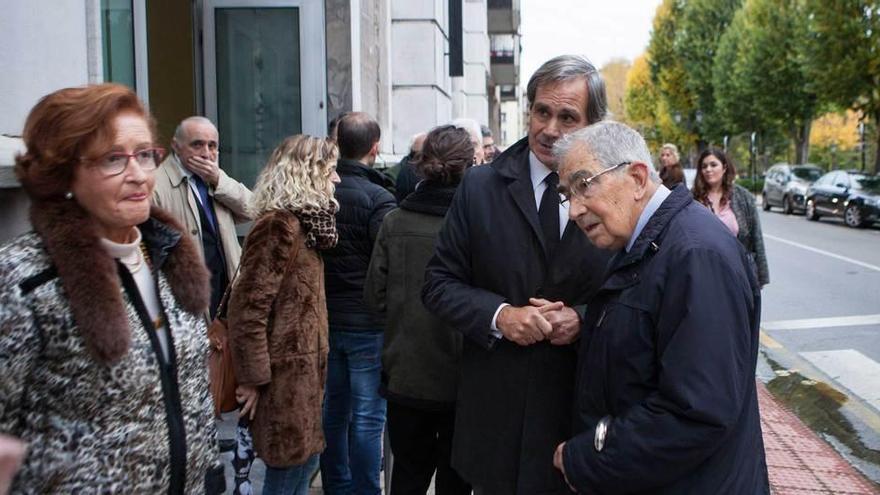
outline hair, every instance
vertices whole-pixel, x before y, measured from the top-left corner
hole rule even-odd
[[[421,152],[414,165],[426,182],[449,186],[456,185],[460,182],[466,168],[473,164],[474,152],[470,134],[466,130],[450,125],[436,127],[427,135]]]
[[[482,125],[480,126],[481,130],[481,133],[483,138],[490,137],[492,137],[492,133],[491,129],[487,126],[486,125]]]
[[[700,155],[697,161],[697,172],[694,183],[693,191],[693,195],[696,200],[703,204],[712,207],[708,198],[710,188],[703,177],[702,171],[704,159],[711,155],[718,159],[726,169],[721,181],[722,195],[720,203],[721,207],[729,201],[733,190],[733,186],[736,175],[736,170],[733,163],[722,150],[715,148],[710,148],[703,151]]]
[[[84,157],[93,158],[99,156],[111,148],[116,137],[114,118],[123,113],[133,113],[145,119],[151,134],[151,140],[155,141],[156,133],[155,122],[133,91],[126,86],[109,83],[62,89],[46,95],[33,107],[26,120],[23,132],[23,140],[27,150],[15,157],[15,174],[29,197],[34,200],[62,199],[69,190],[73,181],[75,167]]]
[[[203,116],[192,116],[184,119],[179,123],[175,130],[173,137],[180,144],[184,144],[186,133],[186,127],[190,124],[199,124],[210,125],[216,128],[215,124],[209,119]]]
[[[611,121],[603,121],[573,132],[558,139],[554,146],[554,155],[561,161],[576,145],[584,146],[589,154],[599,162],[603,169],[608,169],[625,162],[642,162],[648,166],[650,180],[655,183],[661,183],[660,178],[651,160],[651,155],[646,143],[639,133],[622,123]]]
[[[529,80],[527,87],[527,95],[530,109],[535,100],[538,88],[545,85],[582,78],[586,81],[587,97],[587,106],[585,110],[588,125],[604,120],[608,113],[605,83],[600,73],[586,58],[575,55],[562,55],[549,60],[539,67]]]
[[[482,147],[482,137],[481,126],[476,120],[468,118],[456,118],[449,123],[451,125],[457,128],[465,130],[469,133],[472,144],[474,147],[478,146]]]
[[[369,154],[372,146],[380,140],[381,132],[379,125],[370,115],[362,112],[351,112],[342,117],[337,124],[337,140],[340,156],[346,159],[358,160]]]
[[[310,206],[322,209],[329,207],[331,203],[339,205],[333,197],[333,185],[329,177],[338,157],[337,145],[331,140],[304,135],[296,135],[287,138],[276,147],[256,181],[251,202],[248,208],[249,212],[254,218],[268,211],[285,209],[295,211]]]
[[[351,112],[342,112],[332,119],[330,121],[328,124],[328,136],[331,140],[335,141],[337,136],[337,129],[339,121]]]
[[[671,143],[666,143],[661,146],[660,151],[662,154],[662,151],[667,150],[671,152],[675,159],[676,163],[680,163],[680,155],[678,149],[676,145]]]

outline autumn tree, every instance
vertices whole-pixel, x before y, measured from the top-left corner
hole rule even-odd
[[[622,119],[625,114],[624,103],[626,88],[626,78],[631,66],[630,62],[625,59],[614,59],[604,65],[600,71],[605,82],[608,107],[613,117],[617,119]]]

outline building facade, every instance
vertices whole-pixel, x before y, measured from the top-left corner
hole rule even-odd
[[[389,164],[408,152],[409,137],[455,118],[469,117],[488,125],[500,136],[501,102],[510,101],[507,89],[518,86],[519,0],[55,0],[51,2],[9,1],[0,17],[0,65],[6,70],[0,84],[0,202],[0,243],[27,229],[27,202],[12,173],[13,157],[22,147],[19,137],[28,111],[41,96],[60,88],[106,81],[119,82],[133,87],[157,118],[161,142],[167,147],[177,121],[197,113],[216,121],[221,137],[221,168],[250,186],[275,145],[290,134],[326,135],[327,121],[344,111],[368,111],[383,127],[382,157]],[[497,55],[493,48],[502,34],[507,44],[512,32],[515,43]]]

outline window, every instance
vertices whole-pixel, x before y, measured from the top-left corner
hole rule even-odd
[[[134,39],[134,16],[132,0],[101,0],[101,25],[103,45],[103,62],[104,80],[110,82],[116,82],[136,89]]]

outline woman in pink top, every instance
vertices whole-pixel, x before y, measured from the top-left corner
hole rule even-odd
[[[734,183],[736,172],[734,165],[720,149],[706,149],[700,156],[698,162],[698,173],[695,180],[693,191],[694,198],[712,210],[715,214],[739,240],[749,254],[754,264],[759,283],[762,287],[769,282],[769,274],[760,223],[754,197],[748,190]]]

